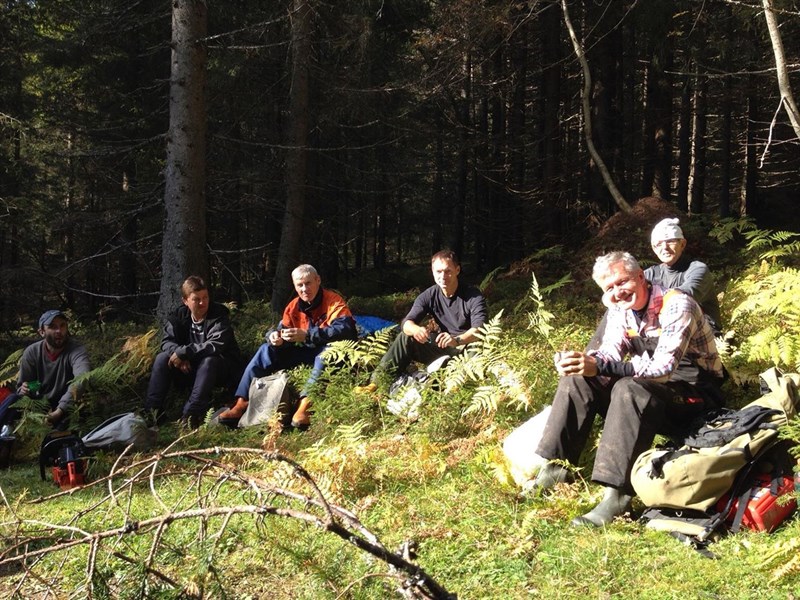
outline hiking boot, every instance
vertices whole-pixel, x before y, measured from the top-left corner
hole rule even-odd
[[[604,527],[610,523],[617,517],[629,511],[631,504],[632,496],[627,494],[616,488],[611,487],[607,487],[604,494],[603,500],[593,509],[588,513],[582,516],[574,518],[571,523],[575,527],[583,526]]]
[[[193,430],[197,429],[204,424],[204,415],[196,415],[190,414],[188,415],[184,415],[180,418],[178,422],[180,427]]]
[[[569,469],[555,462],[549,462],[541,467],[536,477],[527,492],[530,494],[536,494],[553,488],[556,484],[566,482],[570,477]]]
[[[377,391],[378,387],[377,384],[371,382],[364,386],[357,386],[352,389],[355,394],[371,394]]]
[[[299,405],[292,418],[291,425],[296,428],[307,428],[310,424],[310,410],[312,403],[310,399],[307,396],[300,399]]]
[[[249,401],[243,398],[238,397],[234,406],[222,412],[218,416],[218,420],[234,420],[238,421],[243,415],[249,405]]]

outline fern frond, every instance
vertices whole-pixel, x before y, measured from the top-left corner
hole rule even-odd
[[[103,364],[75,378],[74,383],[84,385],[89,385],[93,388],[111,392],[118,391],[121,387],[133,383],[148,373],[152,363],[154,354],[152,344],[158,331],[154,328],[143,334],[126,338],[121,351],[110,358]]]
[[[478,387],[472,397],[470,405],[464,410],[463,415],[479,412],[483,412],[488,414],[496,412],[501,396],[500,390],[496,387],[492,385],[483,385]]]
[[[20,349],[9,354],[0,366],[0,386],[4,386],[10,383],[16,382],[19,369],[19,362],[25,349]]]
[[[393,338],[397,325],[392,325],[358,340],[342,340],[330,343],[324,351],[322,355],[329,364],[342,363],[352,368],[360,366],[367,367],[377,364],[386,352]]]
[[[483,413],[489,414],[496,412],[501,402],[511,401],[521,406],[527,406],[529,399],[527,392],[522,384],[523,378],[510,367],[507,345],[503,343],[500,321],[502,316],[502,310],[477,331],[478,341],[469,344],[462,353],[452,358],[447,364],[442,375],[442,387],[446,395],[468,386],[474,387],[469,405],[464,410],[462,414]]]
[[[533,330],[543,338],[548,339],[550,334],[554,328],[551,324],[555,316],[552,312],[548,311],[545,307],[544,297],[551,292],[566,285],[572,281],[571,274],[566,274],[557,282],[541,290],[535,273],[531,273],[532,281],[528,292],[527,299],[533,303],[533,309],[527,313],[528,321],[528,328]]]
[[[725,218],[716,223],[708,235],[722,244],[733,239],[734,232],[741,234],[745,232],[756,228],[755,220],[750,215],[737,218]]]

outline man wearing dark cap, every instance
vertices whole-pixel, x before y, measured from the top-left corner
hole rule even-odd
[[[67,425],[67,416],[74,402],[80,395],[82,386],[73,382],[76,378],[90,370],[90,363],[86,349],[81,343],[70,337],[67,317],[61,310],[53,309],[42,314],[38,322],[38,333],[43,339],[32,344],[25,349],[20,362],[16,393],[7,397],[0,409],[0,424],[7,424],[14,420],[16,411],[10,408],[19,397],[46,398],[51,406],[46,417],[47,422],[56,429],[65,429]]]

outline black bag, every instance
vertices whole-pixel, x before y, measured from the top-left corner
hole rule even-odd
[[[111,417],[82,437],[82,442],[86,448],[116,450],[122,450],[132,444],[135,451],[146,450],[153,446],[157,438],[156,431],[148,428],[144,418],[132,412],[128,412]]]
[[[40,474],[42,481],[46,480],[45,471],[49,467],[56,484],[64,490],[84,484],[88,452],[80,437],[75,432],[67,432],[53,431],[45,436],[42,443],[39,456]]]
[[[16,439],[14,435],[5,435],[0,437],[0,469],[8,468],[11,464],[13,459],[13,451]]]

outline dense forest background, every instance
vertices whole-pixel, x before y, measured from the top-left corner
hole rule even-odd
[[[300,261],[316,264],[328,285],[344,287],[367,271],[380,274],[394,265],[424,262],[432,252],[447,245],[460,252],[472,273],[483,273],[557,243],[578,245],[615,213],[650,195],[673,203],[680,213],[717,217],[752,215],[760,225],[794,229],[800,178],[799,141],[785,110],[765,8],[773,5],[790,75],[783,85],[796,84],[800,46],[800,7],[796,1],[656,0],[637,1],[319,0],[253,1],[141,0],[4,0],[0,7],[0,324],[9,329],[28,323],[45,307],[71,308],[77,315],[100,319],[113,312],[147,316],[176,302],[177,284],[190,271],[208,276],[220,300],[270,299],[279,308],[290,293],[288,271]],[[392,290],[392,278],[385,276],[381,292]],[[570,41],[570,26],[586,60]],[[585,130],[602,163],[592,157]]]

